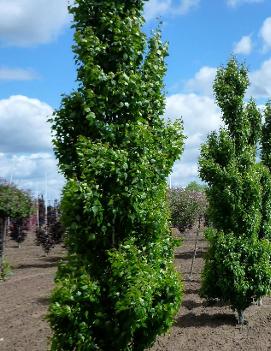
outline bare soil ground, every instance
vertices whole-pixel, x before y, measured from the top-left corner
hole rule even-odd
[[[198,245],[198,252],[193,271],[192,279],[190,281],[189,276],[195,241],[195,233],[188,232],[183,237],[183,245],[177,249],[175,262],[177,270],[181,273],[184,284],[184,296],[182,305],[178,314],[174,325],[167,335],[158,338],[156,343],[150,351],[232,351],[236,350],[241,351],[271,351],[271,298],[267,297],[263,299],[263,306],[258,306],[254,305],[248,308],[245,312],[245,316],[249,323],[242,327],[236,324],[236,318],[232,310],[227,306],[207,306],[205,301],[199,297],[200,280],[204,254],[207,249],[207,244],[201,235]]]
[[[30,234],[19,249],[14,241],[8,241],[7,244],[6,256],[12,267],[12,275],[6,282],[0,282],[0,351],[47,351],[48,347],[48,338],[50,334],[50,329],[44,318],[47,312],[49,294],[54,284],[54,276],[57,267],[57,263],[64,254],[63,248],[57,247],[46,257],[41,248],[35,245],[33,235]]]
[[[235,316],[228,306],[206,306],[205,302],[198,295],[200,284],[200,274],[203,264],[203,256],[206,251],[206,241],[201,237],[198,243],[198,251],[191,282],[188,278],[194,249],[195,234],[190,232],[185,234],[183,244],[176,252],[176,267],[181,274],[185,284],[183,303],[174,325],[168,334],[158,338],[156,343],[150,351],[229,351],[233,350],[244,351],[271,351],[271,298],[265,297],[263,306],[252,306],[246,310],[246,317],[249,321],[248,325],[241,328],[236,323]],[[0,351],[47,351],[50,334],[50,329],[43,317],[47,313],[49,292],[53,287],[53,282],[58,262],[64,254],[63,248],[59,247],[55,248],[48,256],[44,256],[41,248],[34,245],[33,236],[30,235],[20,249],[16,247],[16,243],[9,241],[7,245],[6,255],[13,268],[13,275],[5,282],[0,283]]]

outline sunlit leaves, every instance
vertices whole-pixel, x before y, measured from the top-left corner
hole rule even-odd
[[[142,350],[153,343],[157,334],[164,332],[172,324],[174,315],[178,309],[182,292],[178,277],[173,267],[173,250],[175,242],[171,236],[169,225],[169,212],[166,200],[166,181],[175,160],[179,158],[183,148],[183,122],[167,123],[162,118],[165,105],[163,77],[166,69],[167,44],[162,42],[160,30],[156,31],[148,40],[141,30],[143,22],[142,13],[144,0],[110,0],[106,1],[76,0],[70,11],[74,15],[75,41],[74,50],[77,67],[78,91],[64,97],[60,108],[51,119],[54,136],[54,144],[61,170],[67,179],[62,200],[62,219],[68,232],[66,242],[69,252],[67,263],[58,272],[56,289],[53,294],[49,317],[54,333],[51,350],[110,350],[115,351]]]
[[[214,228],[207,234],[207,238],[210,242],[210,248],[207,255],[203,274],[202,295],[208,298],[219,298],[231,304],[233,308],[240,313],[250,305],[253,297],[259,298],[271,290],[271,278],[270,243],[266,240],[270,238],[271,180],[269,168],[269,104],[265,110],[266,122],[262,131],[261,114],[252,98],[245,104],[244,97],[249,83],[247,69],[233,58],[225,66],[218,69],[214,85],[214,89],[216,100],[222,111],[222,116],[225,126],[217,133],[213,132],[208,136],[207,141],[202,147],[200,161],[200,176],[208,183],[207,196],[209,204],[209,218]],[[257,147],[261,140],[262,134],[262,153],[263,163],[257,163],[256,157]]]

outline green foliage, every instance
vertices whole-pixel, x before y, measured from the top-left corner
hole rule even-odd
[[[240,312],[250,304],[253,296],[262,297],[270,288],[270,259],[268,255],[269,243],[261,238],[269,239],[271,234],[271,220],[270,216],[271,204],[271,177],[267,167],[262,163],[256,163],[257,144],[260,140],[262,132],[261,121],[261,115],[254,101],[250,99],[246,105],[243,101],[245,92],[248,86],[248,76],[246,68],[234,59],[230,59],[226,67],[222,67],[218,70],[214,85],[215,98],[222,111],[222,118],[226,126],[220,129],[218,133],[213,132],[208,136],[207,141],[202,147],[200,161],[200,177],[209,184],[206,192],[209,205],[208,213],[211,223],[217,231],[216,235],[210,237],[210,247],[203,276],[203,288],[204,296],[217,297],[228,302]],[[258,280],[258,268],[262,273],[263,281]],[[262,256],[267,260],[263,265]]]
[[[32,209],[32,200],[30,194],[27,192],[17,188],[15,185],[2,181],[0,184],[0,216],[3,218],[11,217],[12,218],[21,219],[29,217]]]
[[[5,248],[4,242],[6,233],[5,233],[7,218],[9,217],[13,220],[21,223],[30,216],[32,209],[32,200],[30,194],[27,192],[19,189],[14,185],[7,182],[3,180],[0,180],[0,243],[0,273],[5,269],[3,265],[3,260]]]
[[[162,255],[171,256],[168,245],[164,243],[154,248],[148,247],[139,250],[134,239],[122,243],[118,250],[108,251],[108,257],[110,276],[101,276],[99,280],[94,280],[88,272],[92,267],[87,260],[82,266],[82,260],[75,256],[69,256],[69,264],[62,264],[58,272],[57,279],[58,287],[52,297],[51,313],[53,313],[58,326],[65,325],[58,338],[53,338],[52,350],[72,350],[75,339],[78,350],[105,350],[109,349],[116,350],[142,350],[155,340],[156,335],[164,332],[172,325],[172,320],[178,309],[181,297],[180,283],[178,275],[174,270],[173,265],[166,265]],[[107,289],[106,300],[101,288]],[[148,250],[153,258],[148,260]],[[110,303],[110,315],[106,304]],[[101,280],[108,279],[107,283]]]
[[[124,1],[104,1],[76,0],[70,11],[74,15],[75,41],[74,49],[78,71],[79,90],[63,98],[61,106],[51,121],[55,135],[54,144],[60,167],[67,179],[61,204],[62,220],[67,231],[66,244],[69,252],[66,263],[59,268],[48,317],[54,333],[52,340],[52,350],[110,350],[114,351],[143,350],[154,342],[156,335],[165,332],[172,323],[174,315],[179,308],[182,290],[177,274],[173,268],[173,250],[175,243],[170,232],[166,180],[175,161],[183,150],[183,130],[181,122],[167,123],[161,118],[165,105],[163,86],[167,45],[162,42],[159,30],[148,41],[140,29],[144,21],[141,15],[144,0]]]
[[[253,299],[257,300],[271,292],[271,267],[270,263],[271,255],[271,243],[265,239],[261,240],[248,238],[241,239],[232,233],[228,233],[218,232],[213,229],[208,229],[205,234],[210,244],[208,252],[205,259],[205,266],[202,275],[203,281],[201,289],[201,296],[208,298],[218,298],[225,302],[230,304],[234,310],[240,312],[244,310],[252,303]]]
[[[12,275],[12,272],[11,267],[9,263],[5,258],[2,263],[2,266],[0,272],[0,282],[1,280],[3,281],[7,280],[10,275]]]
[[[203,193],[205,192],[207,188],[206,185],[200,184],[195,181],[191,181],[185,188],[186,190],[191,191],[199,192]]]
[[[171,222],[172,226],[176,228],[181,232],[183,232],[187,229],[191,229],[196,222],[200,219],[202,219],[206,216],[207,202],[206,197],[204,192],[189,190],[195,188],[194,184],[192,184],[191,187],[185,188],[174,188],[169,190],[169,200],[171,216]]]
[[[25,240],[27,233],[29,229],[29,219],[24,219],[18,218],[20,219],[12,219],[10,225],[10,236],[12,240],[16,241],[19,245]]]

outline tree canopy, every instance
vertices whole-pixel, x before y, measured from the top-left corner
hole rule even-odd
[[[32,199],[30,193],[26,191],[19,189],[13,184],[8,183],[4,180],[0,180],[0,215],[3,219],[8,217],[20,219],[26,218],[30,215],[32,207]]]
[[[51,120],[55,135],[54,144],[60,168],[67,180],[62,199],[62,217],[67,233],[67,245],[69,253],[66,264],[59,268],[56,281],[57,285],[51,300],[49,319],[54,332],[51,350],[110,350],[114,351],[143,350],[153,343],[157,334],[165,332],[172,323],[181,301],[181,287],[178,275],[173,266],[173,249],[175,244],[169,228],[169,211],[166,199],[167,191],[166,181],[175,160],[179,158],[183,148],[183,130],[181,121],[166,123],[162,116],[165,108],[164,77],[166,69],[167,44],[163,43],[159,29],[148,38],[142,31],[144,20],[142,16],[144,1],[136,0],[132,1],[116,0],[106,1],[76,0],[70,11],[74,18],[75,42],[73,48],[77,65],[78,90],[64,97],[60,108]]]

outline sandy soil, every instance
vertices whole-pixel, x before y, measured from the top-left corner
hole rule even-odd
[[[241,327],[236,324],[236,318],[232,310],[227,306],[207,306],[205,301],[198,296],[200,285],[200,275],[203,265],[203,256],[207,249],[207,245],[204,239],[201,237],[198,243],[198,249],[191,281],[189,278],[195,240],[195,233],[187,233],[184,237],[183,245],[177,250],[175,263],[178,270],[181,274],[185,285],[183,302],[180,310],[174,325],[167,335],[158,338],[156,343],[150,351],[231,351],[236,350],[241,351],[271,351],[271,298],[264,298],[262,307],[254,305],[245,310],[245,316],[248,321],[248,325]]]
[[[57,263],[63,255],[64,250],[60,247],[55,248],[48,256],[45,256],[41,248],[34,245],[33,238],[30,234],[20,249],[15,242],[9,241],[7,245],[6,255],[9,262],[12,266],[12,275],[7,281],[0,283],[0,351],[46,351],[48,348],[48,337],[50,334],[50,329],[44,318],[47,311],[49,293],[53,286],[54,275],[56,270]]]
[[[241,328],[237,326],[234,314],[228,306],[206,306],[204,301],[198,295],[200,283],[200,274],[203,262],[203,256],[206,251],[206,243],[201,236],[198,245],[198,252],[194,267],[194,272],[190,281],[189,276],[194,247],[195,234],[187,233],[184,237],[183,245],[176,252],[176,267],[181,272],[185,286],[185,291],[183,303],[174,325],[170,332],[166,335],[158,338],[156,343],[150,351],[211,351],[215,350],[228,351],[234,350],[255,351],[271,351],[271,298],[265,298],[263,306],[252,306],[246,310],[246,317],[249,321],[249,324]],[[53,281],[57,263],[63,255],[62,247],[55,248],[46,258],[40,247],[35,246],[31,234],[19,250],[13,242],[8,242],[7,249],[7,257],[13,268],[13,275],[5,282],[0,283],[0,351],[47,351],[50,330],[44,318],[48,305],[48,297],[53,285]]]

